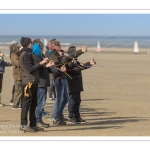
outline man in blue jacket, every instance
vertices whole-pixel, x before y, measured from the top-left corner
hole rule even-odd
[[[5,62],[3,56],[3,55],[0,51],[0,107],[4,106],[5,105],[1,103],[1,97],[2,87],[3,75],[5,71],[5,66],[11,66],[12,64],[8,62]]]

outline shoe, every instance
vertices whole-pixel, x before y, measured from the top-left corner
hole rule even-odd
[[[80,118],[76,118],[77,122],[80,123],[86,123],[86,121],[79,117]]]
[[[12,105],[14,104],[10,102],[10,105]]]
[[[55,100],[55,98],[49,97],[48,100],[50,101]]]
[[[13,105],[13,100],[11,98],[10,103],[10,105]]]
[[[49,97],[48,99],[49,101],[53,100],[53,98]]]
[[[46,123],[45,124],[42,120],[42,123],[50,127],[50,124]]]
[[[49,119],[50,121],[54,121],[55,119],[51,117]]]
[[[68,121],[70,119],[64,118],[64,115],[62,114],[61,113],[60,119],[62,119],[64,121]]]
[[[5,104],[0,103],[0,107],[1,107],[5,106]]]
[[[57,119],[59,120],[53,120],[53,124],[56,125],[66,125],[66,121],[65,123],[62,119]]]
[[[0,107],[3,107],[5,105],[1,103],[0,102]]]
[[[39,127],[35,126],[34,127],[30,127],[30,128],[35,130],[36,131],[44,131],[44,128]]]
[[[43,121],[41,122],[36,123],[36,126],[42,128],[47,128],[51,125],[44,123]]]
[[[64,121],[68,121],[69,119],[62,117],[60,118]]]
[[[26,125],[21,125],[20,130],[20,131],[27,132],[35,132],[35,130],[31,128]]]
[[[12,109],[21,109],[21,107],[17,106],[13,106]]]
[[[77,124],[78,123],[75,117],[71,117],[73,118],[69,118],[69,123],[72,124]]]

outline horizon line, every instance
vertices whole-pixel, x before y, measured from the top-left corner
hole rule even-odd
[[[90,36],[99,37],[105,37],[103,36],[115,37],[116,36],[117,37],[122,35],[42,35],[43,34],[39,35],[17,35],[13,34],[15,35],[0,35],[0,37],[5,36],[22,36],[20,37],[27,36],[25,37],[29,36],[27,37],[32,36],[48,36],[52,37],[53,36],[53,37],[57,36],[61,36],[59,37],[63,36],[61,37],[67,36],[65,37],[70,36],[78,36],[81,37],[88,36],[92,37]],[[126,37],[150,37],[150,35],[125,35],[127,36],[123,36]]]

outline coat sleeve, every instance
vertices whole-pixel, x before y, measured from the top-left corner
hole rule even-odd
[[[83,66],[79,64],[81,63],[77,62],[77,64],[73,66],[73,64],[70,65],[70,68],[69,66],[69,64],[67,68],[69,71],[75,74],[76,74],[83,70],[90,68],[92,65],[91,66],[90,62],[88,62],[84,64],[83,65]],[[70,69],[71,70],[69,70],[69,69]]]
[[[32,73],[36,70],[40,68],[42,66],[38,63],[34,64],[32,61],[32,57],[31,59],[32,56],[28,54],[26,54],[25,56],[24,54],[23,61],[25,64],[26,69],[27,67],[27,71],[28,69],[30,73]]]
[[[8,62],[7,62],[4,61],[4,65],[5,67],[10,66],[8,67],[12,66],[12,63]]]
[[[11,60],[12,64],[13,64],[18,67],[20,67],[19,59],[17,55],[18,54],[12,54],[11,56]]]
[[[76,53],[77,57],[78,57],[84,53],[84,52],[81,51],[83,50],[78,50]]]

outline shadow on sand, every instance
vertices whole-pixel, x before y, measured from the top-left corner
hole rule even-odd
[[[81,106],[80,111],[81,117],[86,118],[87,123],[83,124],[69,124],[68,120],[67,123],[68,124],[60,127],[63,127],[63,132],[64,131],[79,130],[93,130],[106,129],[110,128],[117,129],[125,127],[123,125],[123,124],[128,123],[135,123],[141,121],[146,121],[149,119],[145,118],[133,116],[121,117],[109,117],[112,115],[117,114],[117,112],[107,112],[107,109],[103,108],[82,108]],[[62,130],[62,128],[60,130],[59,127],[61,126],[57,125],[59,126],[52,125],[53,128],[47,131],[58,131]],[[68,116],[68,106],[66,106],[64,110],[64,116]],[[83,101],[90,101],[92,102],[93,100],[97,101],[100,100],[104,100],[106,99],[86,99]],[[50,110],[50,106],[51,108],[53,105],[52,103],[48,103],[50,104],[45,106]],[[103,118],[102,116],[109,116]]]

